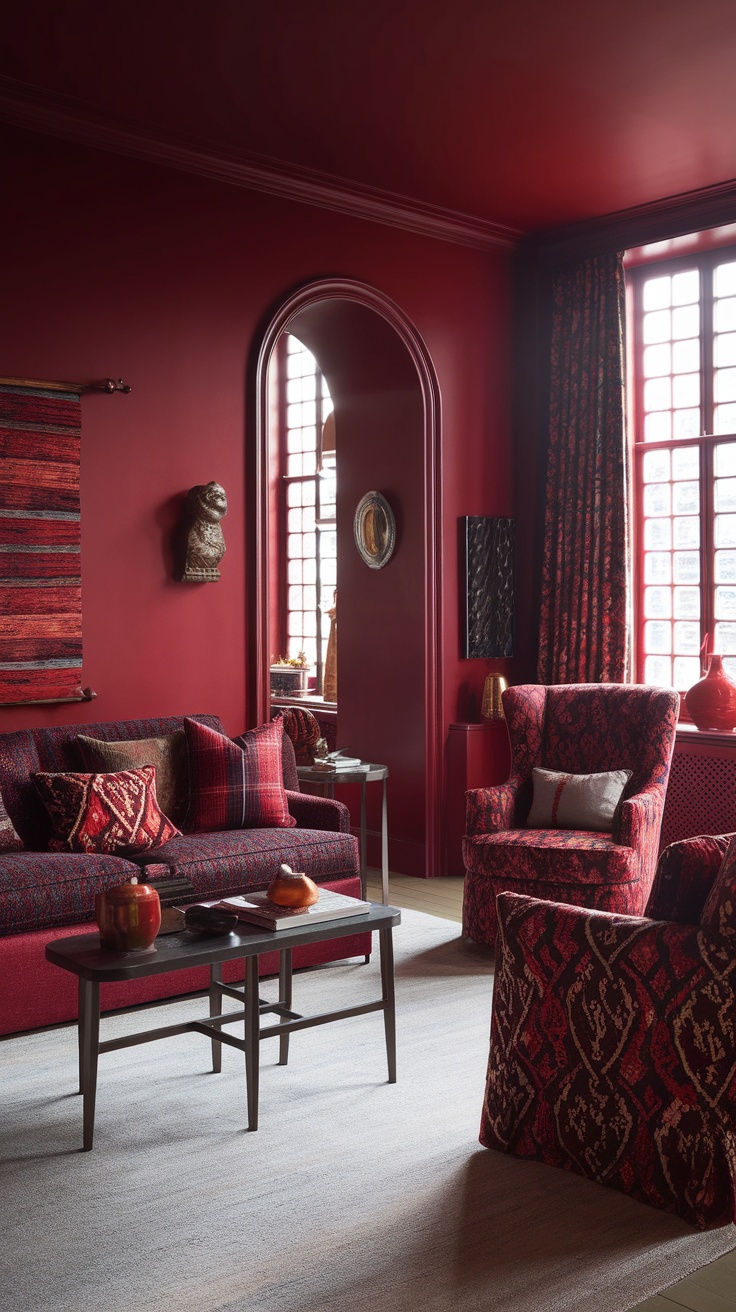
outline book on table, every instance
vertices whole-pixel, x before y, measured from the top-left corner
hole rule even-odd
[[[340,894],[328,889],[321,889],[318,901],[310,906],[303,908],[289,908],[278,906],[270,901],[266,891],[259,891],[246,895],[227,898],[211,905],[233,912],[243,921],[266,929],[279,930],[290,928],[301,928],[308,924],[320,923],[338,919],[367,915],[372,907],[370,902]]]

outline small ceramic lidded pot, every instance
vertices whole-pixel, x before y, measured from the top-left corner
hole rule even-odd
[[[133,876],[130,881],[113,887],[95,896],[95,916],[100,932],[101,947],[112,950],[125,951],[150,949],[161,926],[161,906],[158,892],[149,885],[138,883],[137,877]]]
[[[319,889],[315,882],[303,872],[293,872],[288,865],[282,864],[277,875],[269,887],[267,893],[269,901],[278,906],[289,908],[306,908],[316,903],[319,897]]]

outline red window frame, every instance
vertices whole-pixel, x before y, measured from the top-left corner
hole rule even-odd
[[[289,401],[288,339],[293,334],[283,333],[278,344],[278,363],[276,408],[278,431],[277,519],[278,603],[276,608],[280,655],[295,657],[298,653],[293,649],[296,640],[290,636],[289,577],[288,539],[289,535],[289,486],[308,482],[314,484],[315,500],[315,543],[321,533],[336,528],[336,520],[325,513],[320,472],[320,451],[323,422],[332,404],[323,392],[326,383],[318,362],[314,363],[315,395],[314,448],[315,466],[314,473],[290,474],[289,469],[288,417]],[[329,624],[326,614],[329,607],[319,604],[322,593],[331,587],[321,577],[321,551],[315,547],[315,580],[313,585],[316,593],[315,619],[316,633],[311,639],[315,648],[313,670],[315,674],[313,696],[321,698],[324,678],[324,663]],[[304,344],[294,337],[300,348]]]
[[[715,447],[736,442],[736,431],[714,433],[714,303],[713,272],[718,265],[736,262],[736,247],[720,247],[674,258],[641,263],[627,270],[630,298],[629,326],[632,330],[630,360],[632,447],[633,451],[634,603],[635,660],[636,678],[644,682],[646,660],[644,599],[646,583],[644,575],[645,559],[644,531],[645,519],[643,466],[645,454],[652,451],[697,448],[699,471],[700,557],[700,643],[710,634],[712,648],[716,625],[716,592],[714,527],[716,517],[714,455]],[[682,272],[697,268],[700,276],[700,431],[698,437],[674,438],[664,441],[645,441],[644,436],[645,408],[644,404],[643,337],[643,285],[649,279]],[[736,677],[736,653],[727,653],[723,665]]]

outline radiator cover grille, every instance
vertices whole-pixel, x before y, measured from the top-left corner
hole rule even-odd
[[[736,832],[736,750],[729,747],[677,742],[675,749],[669,779],[664,811],[661,840],[662,847],[680,839],[703,834],[716,834]]]

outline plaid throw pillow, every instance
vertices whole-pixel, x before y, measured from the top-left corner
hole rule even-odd
[[[289,813],[282,772],[282,725],[280,719],[247,732],[234,741],[188,717],[184,722],[189,754],[190,776],[190,807],[186,828],[197,831],[215,831],[251,827],[293,827],[296,821]]]
[[[736,837],[731,840],[713,885],[706,900],[700,919],[701,926],[717,933],[736,933]]]
[[[156,795],[154,767],[102,774],[36,772],[32,776],[51,820],[55,836],[50,845],[55,850],[101,854],[133,855],[162,845],[180,832],[159,809]]]
[[[16,832],[12,822],[7,813],[4,802],[0,794],[0,854],[23,850],[24,844]]]

